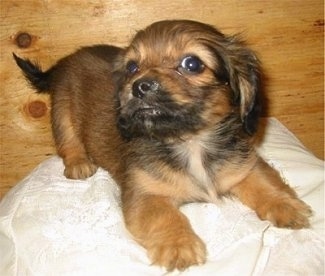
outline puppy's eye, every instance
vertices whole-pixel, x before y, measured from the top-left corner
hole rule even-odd
[[[132,75],[136,73],[137,71],[138,73],[139,68],[136,62],[134,61],[129,61],[126,66],[126,69],[128,73]]]
[[[204,64],[203,63],[198,57],[194,56],[186,56],[181,62],[180,67],[181,71],[194,74],[197,74],[202,72],[204,68]]]

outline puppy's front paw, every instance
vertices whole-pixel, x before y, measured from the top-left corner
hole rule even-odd
[[[95,165],[89,160],[84,158],[80,158],[80,159],[69,160],[69,162],[65,164],[65,167],[64,174],[67,178],[74,179],[83,179],[87,178],[91,176],[96,172],[98,167]]]
[[[206,249],[205,245],[202,241],[198,236],[191,232],[187,232],[180,234],[170,235],[167,237],[159,236],[155,239],[151,241],[149,246],[147,246],[148,254],[154,265],[158,265],[164,267],[169,271],[176,269],[181,271],[187,268],[192,265],[199,265],[205,263],[206,259]]]
[[[275,226],[283,228],[289,228],[296,229],[305,228],[310,226],[309,218],[312,214],[312,211],[310,207],[302,201],[297,198],[286,198],[281,201],[277,200],[271,201],[266,204],[259,210],[257,210],[258,215],[263,219],[271,221]]]

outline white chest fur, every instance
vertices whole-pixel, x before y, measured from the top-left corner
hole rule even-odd
[[[211,185],[211,180],[204,165],[204,157],[205,151],[204,142],[200,139],[191,139],[180,144],[176,146],[175,151],[177,156],[186,167],[188,174],[192,177],[195,182],[205,190],[209,190],[209,186]]]

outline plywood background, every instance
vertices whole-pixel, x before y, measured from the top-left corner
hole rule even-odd
[[[183,18],[202,21],[219,27],[223,32],[231,34],[241,32],[253,49],[257,51],[263,63],[266,77],[265,85],[268,102],[264,115],[276,117],[295,133],[314,154],[323,159],[324,145],[324,123],[323,119],[324,103],[324,78],[323,33],[324,29],[323,0],[268,0],[264,1],[242,0],[238,1],[186,0],[173,1],[121,0],[106,1],[102,0],[82,1],[56,0],[0,0],[1,10],[0,33],[1,37],[0,78],[1,89],[0,98],[1,155],[0,164],[0,197],[12,186],[34,168],[37,164],[55,153],[50,132],[48,97],[37,95],[28,87],[12,58],[12,52],[39,62],[45,69],[61,57],[73,51],[80,46],[98,43],[108,43],[125,46],[136,31],[157,20]],[[22,32],[29,35],[19,36]]]

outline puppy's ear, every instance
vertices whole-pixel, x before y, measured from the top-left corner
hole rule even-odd
[[[257,128],[258,120],[260,113],[260,102],[259,97],[261,86],[260,65],[259,61],[253,52],[245,46],[243,42],[238,37],[235,36],[227,38],[227,44],[224,50],[225,52],[224,60],[229,74],[229,83],[234,95],[234,103],[240,105],[240,114],[244,129],[250,135],[254,134]]]

